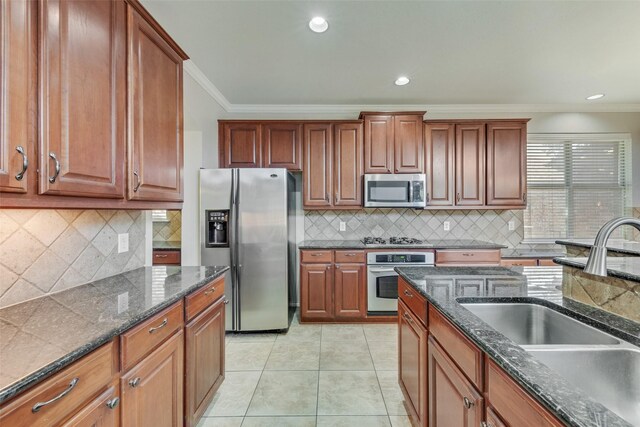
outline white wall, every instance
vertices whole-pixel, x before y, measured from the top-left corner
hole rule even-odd
[[[203,133],[199,131],[184,131],[184,202],[182,211],[181,242],[181,262],[183,266],[196,266],[200,265],[200,246],[199,207],[199,194],[198,190],[199,174],[199,170],[202,165],[203,157]]]

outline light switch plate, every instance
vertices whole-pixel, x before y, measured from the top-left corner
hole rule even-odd
[[[515,221],[511,220],[509,221],[508,222],[508,230],[510,231],[514,231],[515,229]]]
[[[129,250],[129,235],[128,233],[124,233],[122,234],[118,234],[118,253],[128,252]]]
[[[346,231],[346,222],[342,221],[340,221],[339,224],[339,231]]]
[[[445,221],[443,225],[444,225],[444,230],[446,231],[450,231],[450,223],[449,221]]]
[[[128,310],[129,304],[129,297],[128,292],[124,292],[124,293],[118,295],[118,305],[117,310],[118,308],[118,314],[122,313]]]

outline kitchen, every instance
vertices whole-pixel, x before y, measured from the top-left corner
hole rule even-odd
[[[0,11],[0,146],[0,425],[201,425],[556,426],[640,426],[639,341],[640,100],[636,2],[307,2],[2,0]]]

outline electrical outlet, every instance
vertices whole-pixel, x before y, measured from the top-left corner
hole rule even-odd
[[[346,231],[346,222],[342,221],[340,221],[339,224],[339,231]]]
[[[128,233],[124,233],[122,234],[118,234],[118,253],[128,252],[129,250],[129,235]]]
[[[514,231],[515,229],[515,221],[511,220],[509,221],[508,222],[508,230],[510,231]]]
[[[129,297],[128,292],[124,292],[126,293],[119,294],[118,297],[118,301],[117,306],[118,314],[122,313],[128,310],[129,304]]]
[[[450,223],[449,221],[445,221],[443,225],[444,225],[444,231],[450,231]]]

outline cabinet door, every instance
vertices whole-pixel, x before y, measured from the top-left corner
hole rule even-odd
[[[428,341],[428,363],[429,371],[428,376],[429,388],[428,392],[429,398],[429,427],[448,427],[452,426],[467,427],[476,427],[480,425],[483,413],[483,399],[470,383],[431,336]]]
[[[368,115],[364,117],[364,173],[380,174],[393,172],[394,132],[394,123],[393,116],[389,115]]]
[[[345,206],[362,207],[363,175],[362,171],[363,169],[362,150],[363,146],[362,133],[362,123],[341,123],[334,125],[334,185],[335,189],[334,206]]]
[[[480,206],[485,204],[485,147],[486,143],[485,132],[485,123],[478,124],[460,124],[456,126],[456,145],[455,149],[456,163],[456,205],[461,206]]]
[[[186,326],[186,423],[187,427],[195,426],[208,407],[224,378],[225,347],[224,343],[225,335],[225,309],[224,298],[220,298],[217,302],[213,304]]]
[[[116,427],[120,425],[120,410],[119,385],[115,383],[99,396],[89,403],[70,419],[61,425],[65,427]]]
[[[0,95],[0,192],[26,193],[31,175],[25,169],[29,166],[34,170],[37,166],[33,141],[35,124],[33,111],[35,96],[35,35],[37,29],[35,19],[37,15],[34,7],[36,3],[29,1],[13,1],[3,0],[0,4],[0,82],[1,86]]]
[[[394,154],[394,169],[395,173],[424,173],[423,160],[423,127],[422,116],[418,115],[398,115],[394,117],[394,137],[395,141]]]
[[[103,2],[60,0],[47,0],[40,3],[40,121],[40,194],[47,194],[115,198],[124,198],[126,70],[126,5],[124,1]]]
[[[258,168],[262,166],[262,149],[260,127],[260,123],[242,122],[235,123],[225,123],[221,124],[220,140],[221,148],[219,163],[221,168]]]
[[[525,206],[526,180],[526,123],[495,122],[487,124],[487,205],[498,206]]]
[[[427,330],[409,310],[403,302],[399,300],[398,307],[399,345],[399,384],[405,398],[406,406],[415,426],[427,427],[428,423],[427,406]]]
[[[425,139],[427,191],[427,206],[454,206],[455,193],[455,125],[446,123],[437,123],[432,124],[425,124],[424,129]]]
[[[182,94],[183,82],[182,59],[156,31],[130,6],[129,11],[129,107],[129,129],[128,198],[136,200],[172,201],[181,202],[183,195],[183,98]]]
[[[183,358],[184,348],[184,333],[179,331],[127,373],[120,380],[122,404],[122,427],[140,426],[169,427],[183,424],[183,406],[184,362]]]
[[[487,406],[486,411],[486,427],[507,427],[507,425],[503,423],[499,416],[497,415],[495,411],[491,406]]]
[[[331,264],[301,264],[300,281],[300,290],[301,318],[306,319],[329,320],[333,319],[334,314],[333,305],[333,269]]]
[[[303,140],[304,152],[303,183],[303,206],[312,208],[317,207],[328,207],[332,206],[331,200],[332,178],[332,145],[331,124],[327,123],[314,124],[304,124],[304,136]]]
[[[364,319],[366,316],[366,268],[365,264],[335,264],[335,314],[336,318]]]
[[[302,170],[302,124],[298,123],[272,123],[264,122],[262,126],[263,160],[263,166],[267,168],[285,168],[291,171],[298,171]]]

